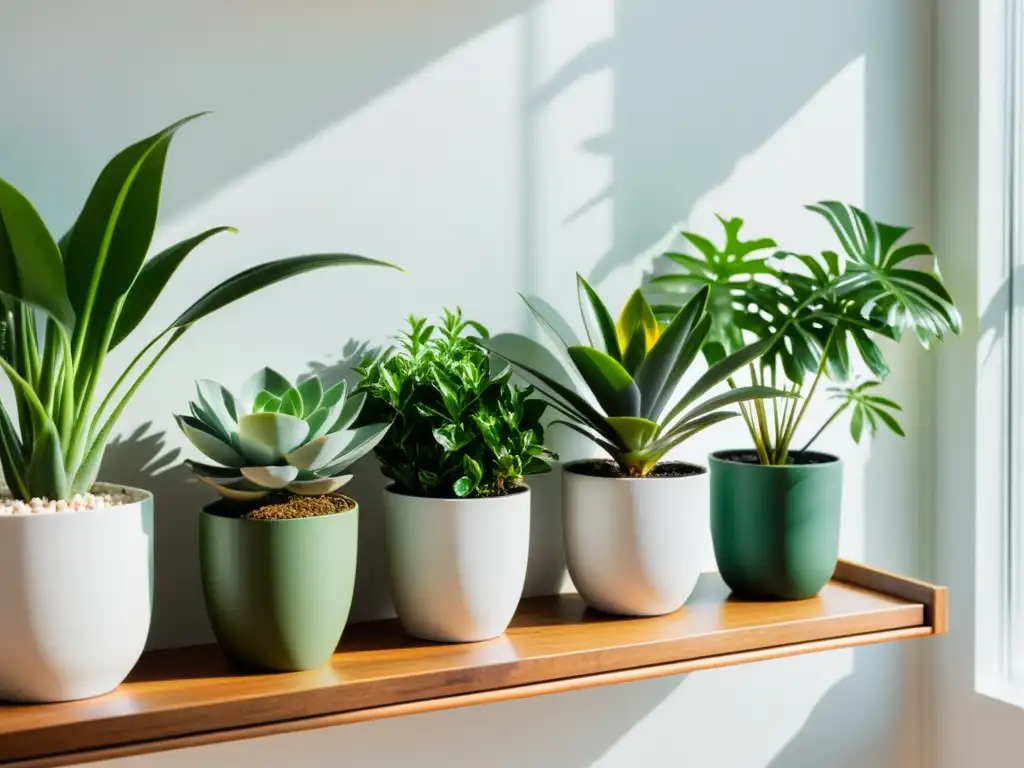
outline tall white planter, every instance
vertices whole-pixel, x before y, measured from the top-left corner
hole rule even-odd
[[[153,497],[147,491],[97,483],[96,492],[126,493],[139,501],[115,507],[55,514],[0,517],[0,700],[24,702],[52,702],[76,700],[111,692],[123,681],[142,654],[150,626],[153,577]]]
[[[500,636],[511,621],[523,591],[529,551],[530,493],[528,489],[507,496],[470,499],[445,499],[408,496],[384,490],[387,513],[386,538],[393,602],[405,632],[418,638],[443,642],[475,642]]]
[[[572,470],[579,462],[563,466],[563,526],[568,571],[579,593],[591,607],[608,613],[638,616],[664,615],[680,608],[693,591],[705,560],[709,499],[708,472],[684,477],[616,478],[587,476]]]

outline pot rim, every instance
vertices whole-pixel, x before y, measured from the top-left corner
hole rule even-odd
[[[563,472],[569,473],[577,477],[581,477],[596,481],[631,482],[668,481],[685,481],[692,480],[707,476],[709,471],[707,467],[692,462],[684,461],[660,462],[658,463],[671,463],[680,464],[698,469],[698,473],[681,476],[627,477],[607,477],[597,476],[575,471],[574,467],[584,464],[603,460],[590,458],[588,459],[579,459],[562,463],[561,468]]]
[[[529,497],[531,490],[529,486],[524,482],[521,486],[501,496],[471,497],[438,497],[407,494],[394,490],[395,483],[391,483],[383,489],[384,494],[405,499],[436,503],[441,502],[448,504],[469,504],[485,502],[496,502],[525,497]]]
[[[321,496],[339,496],[352,502],[352,508],[343,510],[325,515],[315,515],[311,517],[289,517],[264,519],[264,518],[253,519],[234,515],[222,515],[215,512],[211,512],[209,508],[219,505],[225,499],[218,499],[202,506],[198,509],[200,514],[218,518],[222,520],[234,520],[241,524],[252,523],[307,523],[313,520],[321,520],[325,518],[340,517],[359,511],[359,502],[343,493],[325,493]]]
[[[114,506],[108,506],[98,509],[88,509],[61,513],[4,515],[0,516],[0,525],[7,524],[7,521],[24,521],[31,520],[40,521],[54,519],[80,519],[83,514],[87,518],[96,519],[101,516],[110,517],[153,502],[154,494],[146,489],[119,483],[98,481],[91,486],[93,490],[102,488],[108,492],[125,492],[138,497],[131,501]],[[9,493],[9,489],[5,484],[0,484],[0,493],[5,495]]]
[[[740,453],[756,455],[756,449],[725,449],[713,452],[708,455],[709,465],[714,463],[743,466],[765,470],[787,471],[794,470],[806,470],[810,471],[832,467],[837,465],[842,466],[843,460],[837,455],[822,451],[799,451],[795,453],[805,453],[823,457],[828,460],[809,464],[766,465],[735,461],[724,457],[721,454]]]

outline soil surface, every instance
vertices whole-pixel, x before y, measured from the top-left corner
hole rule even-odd
[[[339,494],[334,494],[319,496],[298,496],[285,494],[267,497],[268,503],[246,513],[241,517],[253,520],[279,520],[316,517],[348,511],[354,508],[355,504],[351,499]]]
[[[834,463],[839,459],[829,454],[812,451],[805,452],[789,452],[787,464],[801,466]],[[761,464],[756,451],[750,450],[738,450],[736,451],[722,451],[714,454],[715,458],[725,461],[750,464]]]
[[[641,479],[623,472],[616,462],[606,459],[600,459],[575,462],[566,466],[567,471],[586,476],[606,478],[626,478]],[[675,478],[699,475],[707,471],[702,467],[684,462],[662,462],[643,478]]]

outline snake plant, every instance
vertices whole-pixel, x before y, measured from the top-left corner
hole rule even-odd
[[[207,291],[138,352],[97,406],[95,402],[106,356],[126,339],[146,315],[179,265],[196,248],[215,234],[235,231],[228,227],[215,227],[178,243],[146,260],[157,221],[161,185],[169,144],[178,129],[200,115],[190,116],[122,150],[103,168],[72,228],[57,242],[29,200],[8,182],[0,180],[0,368],[13,384],[16,407],[14,416],[0,405],[0,461],[9,490],[15,497],[62,499],[88,491],[95,481],[106,445],[118,417],[156,364],[193,324],[225,306],[271,284],[316,268],[354,264],[392,266],[383,262],[348,254],[320,254],[285,258],[246,269]],[[146,360],[140,374],[132,374]]]
[[[668,311],[685,302],[695,286],[710,292],[716,310],[704,353],[713,362],[752,338],[771,343],[759,366],[750,369],[753,385],[788,380],[787,391],[804,402],[786,401],[780,412],[774,400],[772,414],[760,403],[740,407],[762,464],[787,464],[794,435],[823,376],[837,382],[831,393],[841,403],[801,449],[806,451],[823,430],[847,409],[851,415],[850,434],[859,442],[866,423],[872,435],[881,423],[900,436],[904,432],[891,412],[900,410],[898,403],[870,392],[890,372],[876,339],[899,341],[905,331],[912,331],[924,348],[961,329],[961,318],[937,270],[910,266],[916,258],[934,264],[934,253],[926,243],[902,242],[910,228],[880,223],[858,207],[834,201],[823,201],[806,207],[827,221],[840,247],[814,255],[775,250],[773,239],[743,240],[739,236],[742,219],[722,219],[726,238],[721,249],[699,234],[682,233],[701,255],[665,254],[684,270],[653,279],[654,286],[679,296]],[[865,383],[853,383],[852,345],[873,377]]]
[[[255,500],[281,488],[299,495],[320,495],[334,492],[353,477],[342,472],[375,447],[390,427],[390,423],[371,424],[355,429],[349,428],[359,415],[363,399],[347,396],[344,380],[325,390],[316,375],[294,385],[271,368],[263,368],[248,379],[237,397],[214,380],[197,381],[197,400],[190,403],[191,415],[175,416],[179,426],[195,447],[221,467],[190,460],[185,462],[196,476],[226,498],[244,501]]]
[[[570,387],[523,362],[510,359],[484,339],[477,342],[540,383],[552,406],[567,418],[554,421],[584,435],[604,450],[617,464],[622,473],[634,477],[648,476],[665,454],[693,435],[739,413],[725,410],[727,406],[761,398],[784,396],[782,391],[762,385],[739,388],[705,398],[710,391],[740,369],[754,362],[771,346],[771,340],[758,341],[739,350],[712,365],[687,391],[676,397],[677,388],[697,356],[709,332],[712,320],[707,311],[708,289],[703,287],[662,327],[640,290],[633,293],[615,322],[600,297],[582,276],[577,275],[578,295],[589,344],[563,337],[543,314],[524,297],[524,301],[542,325],[564,349],[567,358],[599,407]]]

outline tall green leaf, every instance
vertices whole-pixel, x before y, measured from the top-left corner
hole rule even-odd
[[[349,254],[314,254],[281,259],[252,267],[226,280],[210,290],[186,310],[171,324],[170,328],[183,328],[235,301],[275,283],[309,271],[325,267],[352,265],[381,266],[404,271],[399,267],[383,261]]]
[[[118,153],[102,170],[73,226],[64,257],[68,280],[68,295],[79,321],[75,336],[76,361],[88,349],[92,358],[101,344],[116,303],[129,290],[144,261],[156,224],[163,173],[168,145],[175,132],[183,125],[200,116],[196,114],[179,121]],[[82,366],[79,376],[91,375],[90,366]]]
[[[598,295],[582,276],[577,273],[578,295],[580,310],[583,317],[590,345],[596,349],[602,349],[610,356],[622,363],[622,357],[615,324],[609,311]]]
[[[662,396],[666,389],[671,395],[685,371],[675,371],[675,364],[679,360],[688,340],[692,337],[704,313],[710,289],[705,285],[682,308],[663,331],[657,342],[641,363],[635,375],[635,380],[641,394],[641,416],[656,421],[660,415],[660,409],[667,398]],[[694,359],[698,349],[693,349]]]
[[[627,371],[620,363],[610,356],[589,346],[575,346],[568,349],[569,354],[583,379],[602,407],[609,416],[639,416],[641,401],[640,391]]]
[[[691,404],[715,386],[726,380],[736,372],[752,363],[764,354],[774,342],[773,338],[756,341],[722,359],[709,367],[706,371],[678,402],[669,413],[666,420],[670,423]]]
[[[30,202],[16,189],[0,178],[0,294],[43,311],[61,325],[68,334],[72,332],[75,322],[75,314],[68,299],[65,273],[59,250],[43,221]]]
[[[222,232],[238,233],[234,227],[221,226],[211,229],[173,245],[145,262],[130,289],[120,310],[110,346],[112,350],[136,328],[151,308],[178,267],[194,249],[211,237]]]

